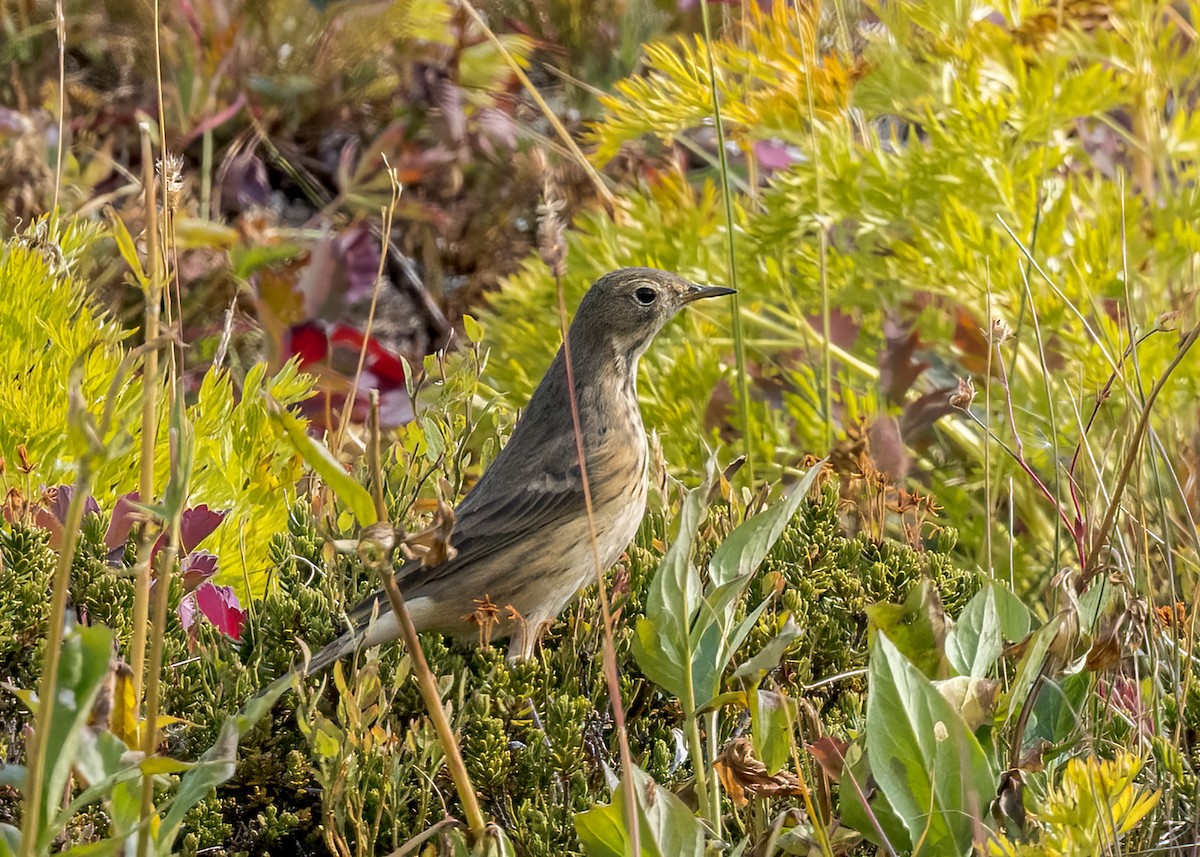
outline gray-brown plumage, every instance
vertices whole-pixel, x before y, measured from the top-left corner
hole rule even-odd
[[[565,358],[561,348],[501,452],[457,508],[450,543],[458,551],[452,560],[428,567],[412,560],[397,570],[397,579],[416,629],[471,637],[478,629],[466,620],[484,596],[501,608],[493,639],[510,638],[509,659],[529,657],[543,624],[553,619],[596,575],[570,403]],[[568,333],[600,564],[607,569],[633,539],[644,513],[647,489],[647,444],[636,394],[637,362],[657,332],[686,304],[698,299],[733,293],[728,288],[694,285],[671,273],[645,268],[626,268],[601,277],[586,293]],[[360,646],[378,645],[401,637],[399,627],[385,594],[380,590],[349,614],[354,628],[315,654],[308,671],[317,671]],[[509,621],[507,607],[513,607],[524,621]]]

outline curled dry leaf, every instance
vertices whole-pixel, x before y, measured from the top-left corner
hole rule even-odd
[[[1050,742],[1042,738],[1038,738],[1025,752],[1019,759],[1017,767],[1022,770],[1034,773],[1043,771],[1045,767],[1044,754],[1051,746]]]
[[[433,520],[427,528],[409,537],[403,542],[402,549],[409,558],[420,559],[423,567],[436,566],[451,560],[457,556],[457,550],[451,545],[450,540],[456,520],[453,506],[439,498]]]
[[[768,776],[766,766],[754,756],[750,740],[738,737],[728,743],[716,760],[714,766],[723,786],[737,805],[743,806],[748,803],[747,795],[758,797],[771,797],[802,794],[801,785],[796,775],[785,769]]]
[[[813,756],[826,776],[835,782],[839,782],[845,763],[845,755],[851,744],[828,736],[823,736],[814,742],[805,745],[808,752]]]
[[[1163,628],[1182,628],[1187,624],[1188,618],[1185,602],[1180,601],[1170,605],[1157,606],[1154,610],[1155,617]]]
[[[1026,815],[1023,803],[1023,771],[1017,767],[1005,772],[1001,778],[996,797],[991,804],[992,815],[1002,828],[1018,835],[1024,832],[1026,824]]]
[[[1107,633],[1094,639],[1087,653],[1086,660],[1086,668],[1093,672],[1103,672],[1114,668],[1120,664],[1122,656],[1121,643],[1116,627]]]

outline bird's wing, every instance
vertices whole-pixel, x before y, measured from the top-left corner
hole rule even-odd
[[[564,522],[581,518],[587,511],[577,464],[559,475],[543,471],[532,479],[495,479],[495,474],[487,473],[456,509],[457,519],[449,542],[457,552],[453,560],[433,566],[422,566],[419,560],[411,560],[396,571],[397,581],[406,597],[412,597],[422,586],[454,576],[460,571],[492,557],[519,542],[551,533]],[[391,609],[385,592],[378,590],[349,612],[349,617],[356,628],[365,627],[377,606],[381,615]]]

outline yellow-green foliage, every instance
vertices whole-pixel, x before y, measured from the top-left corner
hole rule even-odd
[[[756,4],[748,7],[750,19],[740,38],[721,42],[713,57],[722,109],[733,130],[744,142],[779,135],[793,140],[806,133],[811,115],[823,119],[846,112],[856,72],[834,55],[818,66],[810,61],[818,38],[808,11],[798,11],[787,4],[773,4],[767,13]],[[616,94],[599,98],[608,115],[592,131],[597,160],[610,161],[625,143],[648,133],[665,138],[708,122],[713,117],[712,80],[702,36],[650,43],[644,47],[645,61],[654,74],[627,78],[616,85]]]
[[[109,402],[110,386],[125,352],[120,344],[125,334],[118,324],[97,311],[87,296],[83,286],[70,272],[83,246],[95,237],[95,230],[75,225],[54,236],[43,220],[0,247],[0,367],[0,454],[8,464],[8,486],[28,490],[36,498],[42,488],[73,481],[75,453],[67,430],[68,388],[72,370],[78,367],[80,393],[88,411],[98,419],[107,404],[113,405],[116,430],[127,424],[138,403],[136,392],[128,383],[119,388],[114,401]],[[99,469],[97,486],[108,486],[108,498],[124,478],[128,462],[109,462]],[[25,485],[18,471],[18,446],[23,444],[33,468]]]
[[[0,252],[0,281],[6,288],[0,305],[0,409],[0,453],[8,463],[8,485],[28,491],[36,502],[41,489],[74,480],[74,453],[66,430],[69,384],[72,367],[79,363],[82,398],[95,418],[110,404],[114,415],[112,434],[135,440],[140,436],[140,400],[145,388],[138,373],[125,378],[110,403],[111,384],[125,355],[123,329],[94,310],[79,282],[69,275],[71,261],[96,232],[72,226],[55,242],[41,226],[24,238],[11,239]],[[194,428],[196,448],[188,505],[205,504],[229,514],[203,547],[220,556],[221,581],[261,596],[268,581],[270,540],[285,530],[304,466],[290,441],[267,419],[264,392],[286,407],[311,395],[311,380],[291,362],[271,377],[262,363],[252,367],[236,389],[227,371],[208,372],[188,413]],[[92,490],[105,513],[110,512],[116,497],[138,489],[140,446],[128,442],[111,446],[109,455],[98,462]],[[157,490],[161,492],[169,477],[169,410],[160,388],[160,423],[155,454]],[[26,484],[18,470],[17,446],[23,444],[33,467]]]
[[[227,511],[225,519],[203,546],[220,557],[220,582],[260,597],[268,583],[271,564],[269,549],[272,537],[288,529],[288,517],[296,499],[297,485],[304,472],[302,461],[283,431],[268,418],[264,392],[286,407],[311,395],[311,378],[300,372],[292,361],[272,377],[267,375],[264,363],[252,366],[236,392],[228,371],[207,372],[194,406],[188,409],[195,433],[195,468],[192,478],[189,505],[208,504],[211,508]],[[159,484],[164,484],[168,471],[167,449],[160,444],[156,457]]]
[[[747,3],[711,47],[728,135],[744,154],[731,177],[737,278],[754,396],[751,449],[758,472],[789,466],[806,452],[825,453],[825,422],[843,430],[847,395],[880,401],[885,320],[894,315],[916,324],[935,371],[920,379],[910,399],[969,374],[984,388],[982,345],[965,362],[963,348],[995,316],[1018,334],[1002,348],[1025,456],[1070,503],[1052,471],[1072,451],[1096,396],[1134,334],[1145,334],[1193,288],[1200,182],[1196,182],[1200,115],[1182,95],[1200,76],[1200,52],[1190,50],[1181,18],[1156,1],[1106,5],[1102,27],[1067,7],[1061,26],[1036,3],[1009,4],[1003,20],[979,0],[879,3],[885,31],[849,7],[775,4],[768,14]],[[661,171],[617,199],[618,219],[584,214],[569,246],[568,303],[597,275],[618,266],[644,264],[666,267],[699,280],[727,282],[725,205],[711,185]],[[640,387],[648,424],[662,432],[668,463],[694,461],[697,430],[706,413],[740,430],[724,392],[710,411],[714,382],[730,373],[732,348],[725,305],[690,308],[651,349]],[[647,45],[645,75],[621,82],[591,133],[599,162],[628,145],[704,133],[713,109],[706,48],[692,39]],[[553,280],[540,263],[531,262],[493,302],[491,381],[524,373],[519,394],[526,393],[558,344]],[[1127,431],[1131,409],[1173,356],[1176,338],[1170,333],[1149,337],[1123,372],[1089,440],[1100,444],[1075,473],[1083,505],[1104,501],[1092,486],[1111,484],[1119,456],[1103,456],[1104,437]],[[935,489],[949,507],[983,480],[983,439],[978,427],[952,416],[937,425],[943,441],[930,452]],[[1006,455],[990,459],[991,484],[1011,482],[1016,515],[1039,551],[1056,543],[1053,512]],[[1156,431],[1189,434],[1198,375],[1183,369],[1172,381],[1154,414]],[[857,325],[833,356],[834,378],[824,378],[821,311],[824,301]],[[769,175],[756,167],[755,142],[788,144],[796,159]],[[1012,442],[1000,393],[993,389],[991,425]],[[983,552],[982,527],[963,529],[964,548]],[[1017,565],[1054,568],[1060,557],[1022,558]],[[833,384],[832,408],[826,410],[823,391]],[[991,517],[981,504],[976,521]]]
[[[1040,838],[1033,844],[1016,846],[1000,834],[989,844],[988,854],[1010,857],[1091,857],[1099,854],[1118,853],[1120,840],[1132,830],[1153,810],[1162,794],[1135,783],[1143,762],[1131,753],[1121,752],[1111,761],[1092,757],[1071,759],[1067,762],[1059,786],[1049,791],[1042,806],[1035,808],[1035,817],[1044,825]]]

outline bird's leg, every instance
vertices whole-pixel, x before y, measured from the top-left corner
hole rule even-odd
[[[523,617],[518,616],[513,619],[514,629],[510,636],[508,652],[506,658],[509,666],[519,661],[529,659],[532,654],[533,644],[535,635],[529,632],[529,626]]]
[[[552,623],[552,618],[542,615],[527,618],[522,616],[514,610],[511,610],[511,620],[514,626],[506,659],[510,665],[518,661],[532,658],[534,650],[543,635]]]

